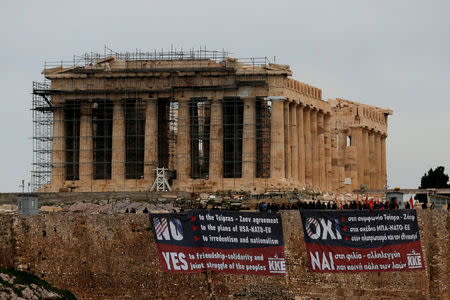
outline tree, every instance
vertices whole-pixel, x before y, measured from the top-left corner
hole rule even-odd
[[[449,179],[448,175],[444,173],[445,169],[443,166],[438,166],[433,170],[431,167],[427,174],[426,172],[422,177],[421,180],[421,184],[418,189],[437,188],[449,188],[450,184],[448,183]],[[427,196],[424,194],[418,194],[414,197],[421,202],[427,202]]]

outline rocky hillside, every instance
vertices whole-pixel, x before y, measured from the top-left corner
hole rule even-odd
[[[7,299],[31,299],[35,300],[54,299],[77,299],[71,292],[55,288],[46,282],[33,275],[23,272],[6,269],[0,267],[0,300]]]

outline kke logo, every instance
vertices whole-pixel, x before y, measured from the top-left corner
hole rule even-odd
[[[422,268],[422,261],[420,253],[417,253],[413,250],[412,252],[407,254],[408,267],[411,269],[418,268]]]
[[[278,258],[278,256],[276,254],[274,257],[268,258],[269,270],[270,273],[284,274],[285,272],[285,259],[283,258]]]
[[[324,240],[329,238],[333,240],[342,239],[341,233],[340,231],[340,227],[337,220],[335,220],[335,228],[333,228],[333,224],[331,220],[322,218],[317,219],[313,218],[307,218],[305,228],[307,234],[311,239],[315,240],[320,238]]]
[[[158,218],[154,217],[153,220],[157,240],[171,240],[171,239],[179,241],[183,239],[183,234],[182,225],[179,219],[173,218],[169,222],[167,218]]]

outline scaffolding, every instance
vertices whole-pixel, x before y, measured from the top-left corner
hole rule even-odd
[[[209,179],[211,164],[221,158],[223,178],[239,178],[243,176],[243,164],[247,160],[256,163],[256,178],[270,178],[271,101],[263,94],[250,100],[255,107],[254,124],[248,124],[249,120],[244,120],[244,102],[239,89],[245,86],[247,95],[252,88],[264,88],[268,92],[268,74],[255,75],[250,71],[244,74],[238,74],[227,64],[228,52],[224,51],[190,50],[186,51],[180,50],[145,52],[140,51],[119,53],[105,47],[104,54],[90,53],[80,56],[74,56],[72,60],[45,63],[44,68],[66,68],[65,89],[53,88],[50,82],[33,82],[33,153],[32,186],[34,191],[56,182],[62,182],[62,186],[77,189],[77,183],[82,182],[91,190],[97,190],[119,175],[123,175],[123,180],[135,180],[135,183],[122,184],[118,189],[142,189],[141,181],[151,178],[149,190],[154,181],[156,168],[164,168],[168,183],[177,178],[177,158],[181,156],[190,158],[190,170],[189,175],[191,179]],[[94,87],[95,82],[88,77],[97,72],[95,65],[109,60],[111,56],[124,61],[126,73],[154,72],[151,77],[155,88],[148,89],[139,80],[123,79],[123,87],[105,84],[100,88]],[[244,126],[255,128],[254,137],[256,150],[253,154],[243,153],[243,145],[249,137],[244,135]],[[267,58],[239,58],[239,62],[245,64],[247,68],[258,68],[268,64]],[[180,105],[179,93],[185,91],[195,96],[187,100],[188,106],[187,117],[180,115]],[[189,134],[189,146],[177,147],[180,130]],[[211,144],[219,138],[222,142],[222,157],[211,151]],[[210,84],[212,72],[218,72],[225,82],[219,86]],[[86,89],[78,89],[79,79],[74,79],[71,75],[86,74]],[[154,104],[156,120],[149,119],[148,106]],[[210,97],[212,91],[218,91],[229,96],[219,99]],[[219,106],[222,112],[220,118],[212,117],[212,109]],[[151,123],[156,126],[156,137],[149,131]],[[155,159],[149,160],[146,154],[156,152]],[[117,153],[118,145],[124,145],[124,153]],[[156,83],[164,79],[166,88],[162,88]],[[223,136],[219,137],[211,133],[222,130]],[[164,68],[153,66],[159,62],[164,62]],[[189,75],[179,76],[179,72],[188,72]],[[209,66],[212,61],[220,65]],[[179,66],[180,61],[184,63],[183,67]]]
[[[155,50],[150,52],[137,49],[133,52],[117,52],[105,46],[103,53],[89,52],[82,55],[73,55],[72,59],[68,59],[44,62],[44,69],[47,69],[57,67],[64,67],[76,69],[94,65],[99,61],[106,60],[111,57],[115,57],[116,59],[131,62],[138,62],[134,67],[144,67],[147,61],[198,61],[202,60],[209,61],[213,61],[218,63],[223,62],[233,54],[225,50],[219,51],[214,51],[203,49],[178,49],[172,48],[168,51],[163,49],[159,50]],[[256,67],[259,66],[264,66],[269,64],[269,59],[266,57],[238,57],[239,61]]]
[[[33,131],[33,155],[31,177],[31,187],[33,191],[45,185],[50,183],[51,179],[52,138],[53,134],[53,106],[51,102],[50,82],[33,82],[32,93],[32,109]]]

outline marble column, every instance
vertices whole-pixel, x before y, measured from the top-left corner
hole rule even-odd
[[[312,167],[313,169],[312,160],[312,146],[311,123],[311,109],[305,107],[304,112],[304,119],[303,117],[304,125],[304,130],[305,152],[305,180],[306,186],[311,187],[312,187]]]
[[[125,145],[125,118],[123,102],[121,100],[117,100],[113,102],[113,117],[112,140],[112,180],[115,185],[125,185],[125,162],[126,158]]]
[[[156,170],[154,170],[158,164],[158,128],[157,105],[157,99],[146,99],[146,110],[145,133],[145,139],[144,162],[144,178],[148,185],[149,184],[150,189],[155,179]]]
[[[299,180],[299,169],[298,162],[299,164],[298,144],[298,140],[297,117],[297,108],[296,110],[297,104],[292,102],[289,107],[290,117],[289,116],[290,124],[289,130],[290,134],[291,157],[291,172],[292,180],[297,184]]]
[[[340,131],[338,134],[339,138],[338,139],[338,175],[338,184],[340,189],[345,188],[345,179],[346,175],[345,168],[346,150],[347,136],[346,134]]]
[[[285,178],[291,179],[291,151],[290,146],[289,125],[290,125],[289,118],[289,102],[285,100],[284,105],[284,111],[283,109],[284,117],[284,134],[285,160]]]
[[[304,121],[303,116],[304,114],[302,105],[297,105],[297,122],[298,144],[298,148],[297,146],[298,154],[298,165],[299,169],[298,173],[299,183],[301,186],[305,186],[305,150],[304,127]]]
[[[372,131],[370,131],[369,136],[369,163],[370,167],[369,176],[369,185],[370,189],[374,189],[376,184],[376,156],[375,149],[376,151],[375,142],[375,133]]]
[[[92,103],[84,101],[80,103],[80,139],[79,174],[81,183],[82,182],[83,186],[92,188],[93,170],[93,140],[92,135]]]
[[[319,111],[318,114],[317,118],[318,134],[318,140],[319,170],[319,185],[322,190],[326,190],[326,174],[325,155],[325,151],[324,120],[324,116],[323,112]]]
[[[363,129],[360,127],[354,127],[356,128],[352,128],[352,142],[356,150],[356,154],[357,176],[357,182],[356,184],[358,189],[360,188],[363,183],[364,185],[364,174],[363,153]]]
[[[385,188],[386,184],[387,177],[386,160],[386,137],[387,136],[383,135],[381,137],[381,147],[380,145],[381,151],[381,163],[382,181],[382,187]]]
[[[339,144],[338,131],[334,128],[330,136],[331,146],[331,151],[332,163],[331,174],[332,172],[331,181],[332,189],[334,190],[338,190],[339,188]]]
[[[176,155],[175,162],[177,173],[177,181],[187,180],[190,179],[191,163],[190,148],[191,150],[190,137],[190,131],[189,108],[189,99],[180,99],[178,103],[179,104],[178,111],[178,131],[176,145]]]
[[[243,117],[243,129],[242,162],[242,177],[248,179],[252,179],[256,178],[256,116],[255,103],[256,99],[252,97],[247,99],[247,97],[243,99],[244,108]]]
[[[376,132],[374,132],[374,188],[376,189],[380,188],[380,184],[381,180],[380,177],[381,172],[380,168],[381,164],[380,146],[379,134]]]
[[[271,178],[278,179],[285,178],[285,151],[284,138],[285,140],[284,131],[284,107],[283,98],[279,98],[271,97],[272,103],[271,128]]]
[[[209,178],[215,180],[223,178],[223,128],[222,101],[218,99],[214,99],[211,104],[210,146],[209,163]]]
[[[315,189],[319,188],[319,175],[320,177],[319,168],[319,159],[318,134],[317,117],[318,113],[317,110],[312,110],[311,113],[311,125],[312,147],[312,184]]]
[[[325,114],[324,121],[324,128],[325,134],[324,132],[325,142],[325,152],[326,184],[326,190],[331,192],[332,188],[332,157],[331,134],[331,129],[330,114]]]
[[[364,168],[364,184],[368,186],[366,187],[369,187],[369,167],[370,169],[369,162],[369,137],[368,130],[364,129],[363,130],[363,152],[362,150],[363,157],[362,161]]]
[[[53,126],[52,149],[52,173],[51,184],[54,188],[58,188],[63,187],[66,176],[65,159],[66,161],[65,150],[65,140],[64,111],[61,104],[57,104],[56,106],[60,106],[55,109],[53,113]]]

